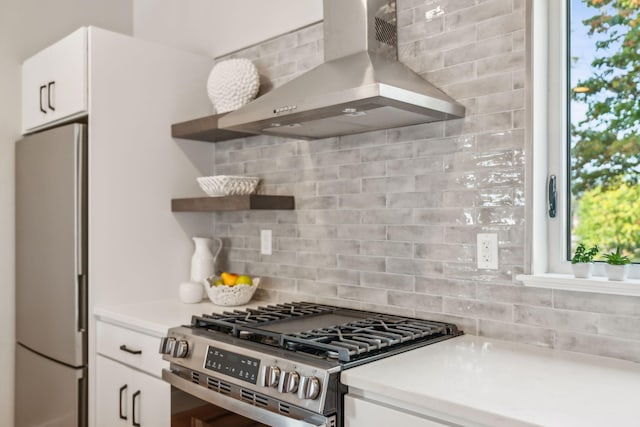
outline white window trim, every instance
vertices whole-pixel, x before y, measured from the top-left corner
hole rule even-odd
[[[532,107],[528,122],[526,174],[527,178],[526,219],[528,225],[526,239],[529,244],[525,269],[529,274],[518,275],[516,279],[522,281],[525,286],[611,294],[640,296],[640,265],[631,266],[629,278],[626,282],[607,281],[602,264],[597,264],[592,279],[575,279],[571,272],[571,263],[565,260],[567,238],[566,233],[566,148],[566,74],[566,2],[557,0],[529,0],[527,4],[528,28],[527,35],[529,46],[527,62],[528,97]],[[550,175],[556,175],[558,198],[556,218],[548,218],[547,180]]]

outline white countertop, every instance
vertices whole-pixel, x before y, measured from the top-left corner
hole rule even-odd
[[[640,364],[613,359],[547,349],[473,336],[465,335],[347,370],[341,376],[342,381],[350,386],[350,392],[393,405],[400,405],[415,412],[434,415],[439,413],[456,414],[457,420],[474,421],[465,425],[511,426],[605,427],[640,426]]]
[[[207,300],[193,304],[186,304],[176,299],[174,300],[163,300],[104,307],[96,307],[93,312],[97,319],[129,328],[150,335],[161,337],[166,336],[167,330],[172,327],[189,324],[193,315],[199,315],[211,313],[220,313],[224,311],[241,310],[267,305],[271,302],[260,300],[254,300],[246,305],[231,307],[216,306]]]

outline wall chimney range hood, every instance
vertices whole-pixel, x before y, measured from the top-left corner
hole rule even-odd
[[[465,111],[463,106],[429,83],[397,60],[396,0],[324,0],[324,63],[260,97],[243,107],[220,118],[219,127],[231,131],[310,139],[331,137],[464,117]]]

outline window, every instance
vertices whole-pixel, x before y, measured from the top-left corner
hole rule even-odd
[[[567,192],[569,227],[567,247],[572,254],[578,241],[590,246],[599,245],[607,253],[619,248],[635,262],[640,262],[640,92],[640,0],[567,0],[568,4],[568,70],[569,92],[568,113],[569,171]]]
[[[530,172],[533,176],[529,208],[533,209],[531,238],[535,241],[531,259],[533,273],[570,273],[570,258],[578,242],[601,246],[601,253],[613,251],[618,247],[637,264],[640,260],[640,0],[533,0],[532,27],[533,134]],[[548,216],[548,177],[556,176],[557,200],[557,215],[553,219]],[[630,277],[640,278],[640,265],[634,265]]]

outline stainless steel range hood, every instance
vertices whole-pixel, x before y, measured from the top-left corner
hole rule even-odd
[[[219,126],[224,129],[242,132],[301,138],[323,138],[464,117],[465,108],[397,60],[396,0],[324,0],[324,35],[325,63],[262,96],[243,107],[220,118]]]

